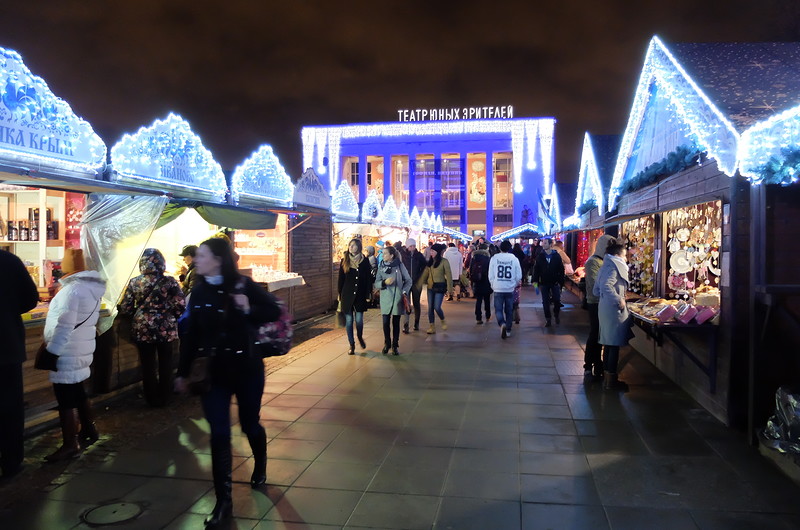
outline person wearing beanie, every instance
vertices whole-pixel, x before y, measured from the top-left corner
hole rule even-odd
[[[17,474],[23,469],[25,408],[22,364],[26,360],[25,339],[25,332],[21,315],[33,309],[39,300],[37,287],[22,261],[16,255],[0,249],[0,274],[4,280],[0,284],[0,335],[3,339],[4,347],[0,349],[0,439],[0,469],[4,478],[9,478]]]
[[[50,304],[43,333],[47,351],[57,356],[57,371],[51,371],[49,376],[57,401],[63,440],[62,446],[55,452],[45,457],[45,461],[54,462],[77,457],[84,445],[94,443],[98,438],[89,402],[82,383],[90,377],[90,367],[95,349],[96,325],[99,318],[100,305],[106,286],[99,272],[87,269],[81,249],[66,249],[61,265],[62,276],[59,280],[60,288]]]
[[[423,254],[416,247],[416,240],[409,237],[406,241],[405,248],[401,253],[401,259],[408,272],[412,282],[410,293],[412,303],[414,311],[414,323],[413,330],[418,332],[421,313],[421,294],[423,285],[421,279],[426,266],[426,261]],[[410,314],[406,313],[403,317],[403,324],[402,333],[409,334]]]
[[[594,286],[603,263],[605,252],[609,245],[616,243],[616,239],[612,235],[604,234],[598,239],[591,255],[585,264],[586,300],[589,314],[590,326],[589,334],[586,342],[584,364],[584,377],[588,379],[601,379],[603,375],[603,365],[601,357],[602,347],[598,342],[600,324],[598,314],[599,297],[594,294]]]

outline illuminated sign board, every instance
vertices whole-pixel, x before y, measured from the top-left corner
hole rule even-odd
[[[428,109],[398,109],[398,122],[435,121],[472,120],[495,119],[513,119],[513,105],[501,106],[465,107],[438,108]]]

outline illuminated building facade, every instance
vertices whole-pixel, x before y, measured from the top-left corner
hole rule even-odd
[[[412,121],[425,116],[419,111],[398,111],[401,122],[304,127],[302,132],[304,167],[314,167],[332,195],[342,181],[350,186],[357,201],[362,204],[372,190],[382,201],[391,196],[398,206],[441,215],[445,226],[463,232],[485,231],[489,236],[526,223],[537,224],[547,208],[554,179],[554,118],[512,118],[512,107],[494,107],[493,119],[481,119],[442,121]],[[445,111],[425,111],[441,120],[448,116]],[[449,115],[472,116],[466,109],[453,109],[466,111]]]

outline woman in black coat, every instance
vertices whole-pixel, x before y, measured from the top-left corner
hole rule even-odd
[[[366,348],[366,344],[363,338],[363,315],[369,306],[367,300],[370,295],[373,281],[370,262],[362,253],[362,242],[358,239],[354,239],[349,242],[348,250],[343,257],[340,265],[338,283],[338,291],[341,311],[345,317],[345,324],[349,345],[348,355],[354,355],[355,345],[353,329],[353,321],[355,320],[358,341],[362,349]]]
[[[190,296],[186,340],[181,343],[181,357],[175,385],[177,390],[184,393],[188,387],[186,378],[189,374],[192,360],[199,356],[211,356],[209,369],[211,388],[201,396],[202,407],[210,426],[213,481],[217,502],[206,524],[213,527],[232,517],[232,490],[231,424],[230,413],[232,396],[236,395],[241,429],[246,435],[253,452],[254,469],[251,478],[251,487],[257,488],[266,484],[266,433],[260,422],[260,410],[265,381],[263,359],[254,347],[256,328],[264,323],[276,321],[280,316],[280,308],[272,296],[249,278],[240,275],[236,267],[233,251],[229,241],[213,238],[202,243],[197,250],[195,261],[198,278]]]

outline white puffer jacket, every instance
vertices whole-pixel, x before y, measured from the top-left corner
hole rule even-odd
[[[454,285],[458,282],[463,269],[463,256],[457,248],[453,247],[448,247],[446,251],[443,253],[443,257],[447,259],[449,263]]]
[[[97,271],[82,271],[60,279],[62,287],[50,303],[44,331],[44,339],[47,344],[47,350],[59,356],[57,364],[58,371],[50,373],[50,382],[62,384],[72,384],[84,381],[90,376],[90,367],[95,349],[96,325],[99,318],[99,301],[105,291],[105,283]]]

